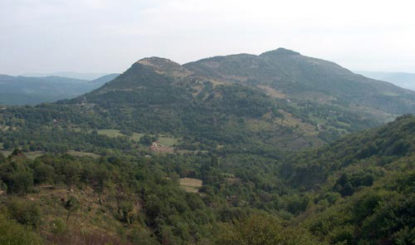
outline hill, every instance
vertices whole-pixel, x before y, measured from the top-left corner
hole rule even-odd
[[[16,76],[0,75],[0,104],[7,105],[33,105],[48,102],[52,102],[63,99],[73,98],[97,88],[116,77],[116,74],[110,74],[97,79],[90,81],[64,77],[51,76],[47,77],[34,77]]]

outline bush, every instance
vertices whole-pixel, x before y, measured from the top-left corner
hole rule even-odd
[[[11,193],[24,194],[30,191],[33,186],[33,175],[31,172],[27,171],[18,171],[12,174],[11,174],[7,184],[8,188],[8,192]]]
[[[55,175],[53,167],[45,164],[43,163],[38,163],[40,164],[36,164],[33,168],[34,172],[34,181],[36,184],[47,183],[53,183],[54,175]]]
[[[144,145],[149,146],[155,141],[157,140],[157,137],[148,135],[149,134],[146,134],[140,138],[139,143]]]
[[[59,218],[54,220],[53,220],[50,225],[51,227],[51,231],[55,234],[60,234],[64,233],[65,229],[66,231],[66,226],[63,220]]]
[[[38,227],[41,222],[41,216],[40,211],[37,205],[33,203],[21,200],[13,199],[15,200],[12,200],[7,203],[7,207],[11,218],[12,218],[21,224],[31,226],[35,228]]]
[[[28,245],[26,244],[35,245],[39,245],[43,243],[40,237],[29,229],[19,224],[12,220],[7,219],[5,216],[0,214],[0,244],[19,245]]]

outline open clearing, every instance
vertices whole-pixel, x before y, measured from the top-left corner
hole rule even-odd
[[[286,98],[286,95],[283,93],[271,87],[263,85],[259,85],[258,87],[265,91],[267,95],[277,98],[283,99]]]
[[[0,151],[5,157],[7,157],[13,152],[11,151],[4,150]]]
[[[94,153],[88,152],[84,152],[71,150],[67,152],[67,154],[78,157],[89,157],[94,158],[96,159],[100,157],[100,155]]]
[[[102,135],[113,138],[117,137],[126,136],[119,131],[121,130],[113,129],[100,129],[102,130],[97,130],[97,133],[100,135]]]
[[[41,151],[33,151],[31,152],[23,152],[24,156],[26,156],[28,158],[33,160],[34,159],[43,155],[45,153]],[[3,150],[1,151],[0,151],[3,155],[7,157],[11,155],[13,151],[7,150]]]
[[[24,155],[28,158],[33,160],[34,159],[43,155],[44,155],[44,152],[40,151],[35,151],[31,152],[24,152]]]
[[[199,179],[193,178],[180,178],[180,181],[179,181],[181,188],[185,190],[187,192],[197,193],[202,186],[203,185],[203,181]]]
[[[176,143],[177,145],[178,139],[173,137],[164,135],[160,135],[158,139],[158,140],[161,145],[171,147],[175,145]]]
[[[134,132],[130,138],[134,141],[138,142],[141,138],[141,137],[145,135],[142,133],[138,133]]]
[[[67,152],[67,154],[78,157],[88,157],[95,158],[95,159],[100,157],[100,155],[93,153],[87,152],[83,152],[70,150],[70,151]],[[23,152],[24,156],[25,156],[29,159],[36,159],[36,158],[41,156],[44,155],[44,152],[40,151],[32,151],[30,152]],[[11,155],[13,151],[5,150],[1,150],[0,153],[7,157]]]
[[[116,129],[101,129],[96,132],[100,135],[101,135],[113,138],[118,137],[127,137],[134,141],[138,142],[141,138],[141,137],[145,135],[144,133],[138,133],[134,132],[131,136],[127,136],[120,132],[120,130]],[[178,139],[171,136],[165,135],[159,135],[158,140],[158,141],[161,145],[170,147],[178,143]]]

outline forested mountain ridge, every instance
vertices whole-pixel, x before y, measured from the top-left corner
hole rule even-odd
[[[289,97],[320,102],[329,102],[333,104],[362,106],[381,110],[389,113],[398,114],[414,112],[414,92],[400,88],[389,83],[367,78],[352,72],[332,62],[304,56],[297,52],[281,48],[276,50],[263,53],[258,56],[245,54],[215,57],[189,63],[184,65],[187,69],[212,78],[228,80],[263,86],[269,86],[273,89]]]
[[[40,135],[62,134],[67,131],[59,129],[68,128],[77,130],[74,134],[84,133],[81,138],[95,138],[84,135],[96,130],[121,130],[127,134],[167,134],[184,140],[179,142],[179,148],[205,150],[268,152],[275,155],[276,150],[286,151],[318,146],[351,132],[378,125],[403,113],[411,113],[414,109],[415,93],[386,83],[365,78],[355,74],[333,63],[303,56],[296,52],[283,49],[279,49],[256,56],[245,54],[210,58],[182,65],[167,59],[154,57],[142,59],[135,63],[125,72],[96,90],[76,98],[38,106],[30,109],[10,108],[2,111],[3,123],[4,145],[12,148],[19,146],[13,138],[25,136],[21,141],[27,146],[41,150],[47,149],[38,142],[39,137],[23,133],[26,128],[36,128]]]

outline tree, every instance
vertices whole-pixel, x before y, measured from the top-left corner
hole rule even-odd
[[[6,157],[0,152],[0,163],[2,163],[6,161]]]
[[[157,140],[158,139],[154,136],[152,136],[150,135],[146,134],[140,138],[139,143],[143,144],[144,145],[150,146],[153,142]]]
[[[47,183],[53,183],[54,176],[55,174],[54,169],[52,166],[44,164],[45,163],[39,162],[37,163],[35,163],[33,167],[34,173],[34,181],[36,184]]]
[[[33,175],[31,172],[27,171],[16,171],[10,175],[7,185],[8,187],[7,189],[9,193],[25,194],[26,193],[33,187]]]
[[[70,215],[72,215],[75,211],[79,209],[80,205],[78,199],[73,196],[70,196],[66,202],[65,202],[64,206],[68,213],[67,212],[67,217],[66,222],[68,222]]]

